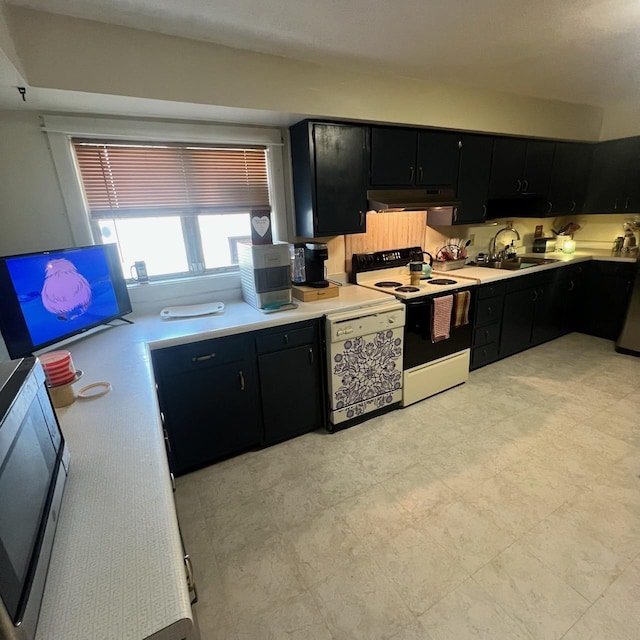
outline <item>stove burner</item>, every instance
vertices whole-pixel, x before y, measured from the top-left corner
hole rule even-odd
[[[402,283],[393,281],[383,281],[379,282],[377,282],[374,286],[382,288],[392,288],[399,287],[403,284]]]
[[[411,286],[401,286],[397,288],[396,287],[395,291],[400,292],[404,292],[408,293],[415,292],[419,292],[420,290],[419,288]]]
[[[447,285],[456,284],[457,282],[458,281],[452,279],[446,278],[441,278],[437,279],[432,279],[429,284],[436,285]]]

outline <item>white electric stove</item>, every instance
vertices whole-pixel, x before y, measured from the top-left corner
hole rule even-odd
[[[404,330],[403,385],[402,405],[406,406],[464,382],[468,379],[473,318],[475,306],[475,289],[479,280],[460,276],[455,271],[445,272],[433,272],[430,278],[421,279],[418,286],[411,285],[408,263],[414,260],[422,260],[423,253],[421,247],[415,247],[365,254],[355,254],[352,258],[352,281],[361,286],[389,293],[406,306],[406,317]],[[459,324],[452,309],[449,334],[446,339],[434,338],[433,320],[438,298],[451,295],[457,303],[463,294],[467,306],[464,323]]]

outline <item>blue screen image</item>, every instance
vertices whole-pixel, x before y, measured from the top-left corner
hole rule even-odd
[[[7,259],[7,265],[26,325],[34,345],[48,343],[118,314],[118,304],[110,276],[109,266],[102,247],[92,247],[76,251],[54,252],[44,255],[25,256]]]

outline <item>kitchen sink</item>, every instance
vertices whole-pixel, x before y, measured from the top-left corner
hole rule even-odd
[[[527,257],[520,256],[518,257],[506,260],[496,260],[485,262],[475,263],[475,266],[498,269],[517,270],[554,263],[559,261],[558,259]]]

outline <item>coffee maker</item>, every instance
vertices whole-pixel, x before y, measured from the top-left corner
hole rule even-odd
[[[306,285],[311,287],[320,288],[324,288],[329,286],[329,282],[325,278],[325,268],[324,263],[328,256],[328,249],[326,244],[320,243],[307,243],[304,252],[305,263]]]

